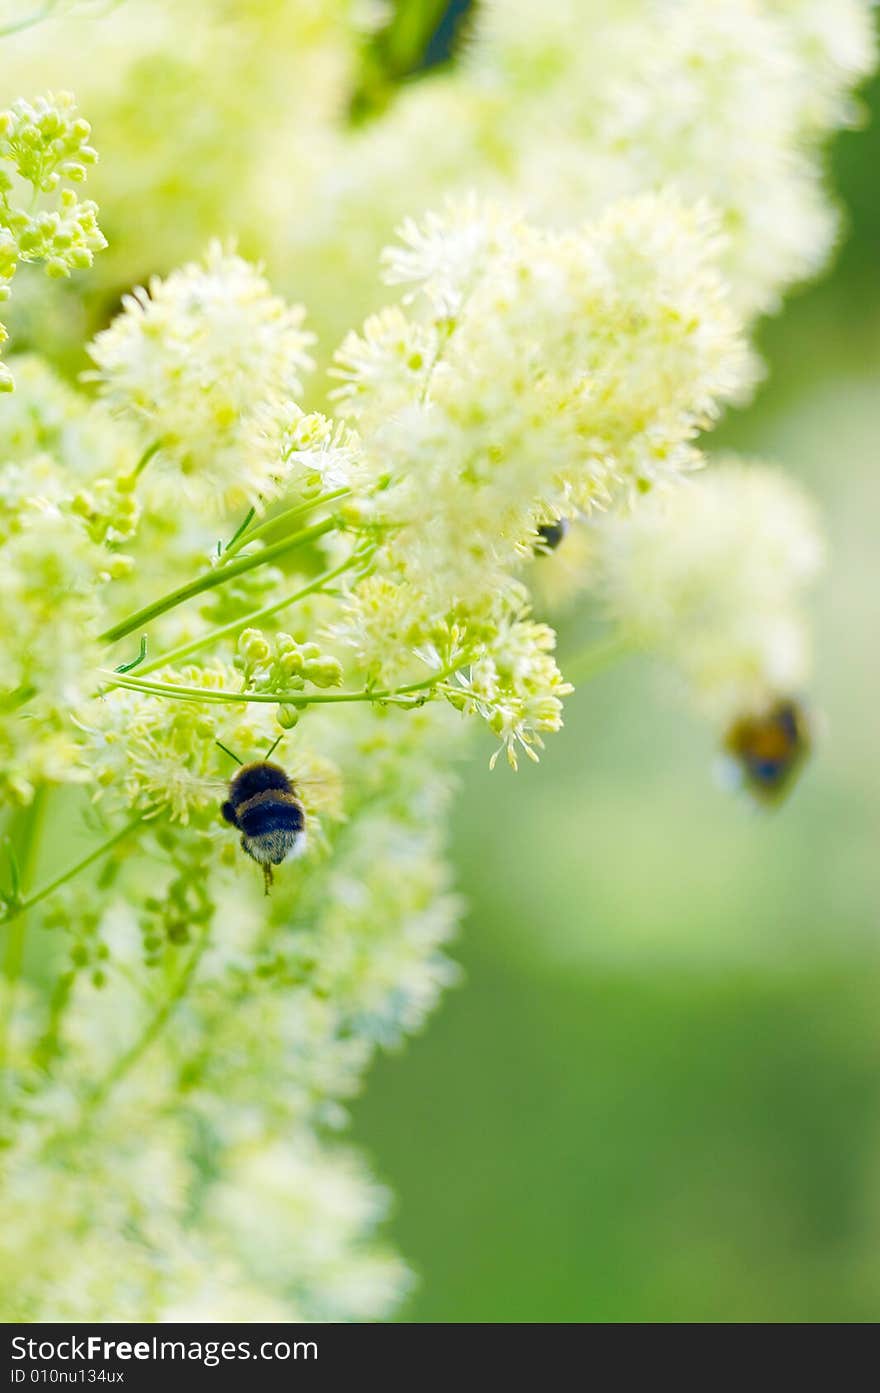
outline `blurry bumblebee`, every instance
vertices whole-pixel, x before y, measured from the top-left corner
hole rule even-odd
[[[795,700],[786,699],[778,702],[762,715],[741,718],[732,725],[725,738],[725,752],[734,763],[740,780],[752,795],[764,803],[774,803],[784,796],[809,752],[811,745],[811,730],[805,711]]]
[[[534,553],[538,556],[554,551],[558,548],[568,533],[570,524],[568,519],[560,516],[555,522],[542,524],[537,527],[538,540],[534,548]]]
[[[241,848],[262,867],[266,894],[273,882],[273,867],[304,850],[306,837],[306,817],[303,805],[295,792],[291,780],[281,767],[264,759],[241,766],[230,782],[227,797],[220,808],[222,817],[241,832]]]

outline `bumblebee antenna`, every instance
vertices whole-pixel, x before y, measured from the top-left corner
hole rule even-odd
[[[284,732],[282,732],[272,744],[264,757],[267,761],[271,756],[284,737]]]
[[[215,744],[226,754],[236,762],[239,766],[243,766],[243,761],[223,744],[220,740],[215,740]]]

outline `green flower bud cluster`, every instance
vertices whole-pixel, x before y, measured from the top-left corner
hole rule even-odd
[[[106,966],[111,952],[103,934],[101,913],[83,892],[75,892],[76,914],[71,916],[71,902],[46,905],[42,921],[43,928],[49,932],[64,932],[69,938],[69,964],[67,981],[62,977],[65,990],[69,990],[74,977],[80,973],[88,973],[92,987],[101,988],[106,984]]]
[[[97,206],[90,200],[81,200],[71,184],[82,184],[98,155],[89,143],[90,123],[77,116],[74,98],[68,92],[39,98],[33,104],[21,99],[0,114],[0,300],[8,298],[10,282],[20,261],[42,262],[49,277],[62,278],[92,265],[94,254],[108,245],[97,223]],[[13,382],[7,369],[1,371],[0,390],[11,390]],[[43,198],[54,199],[54,206],[40,206]]]
[[[90,127],[88,122],[76,116],[76,103],[71,93],[63,93],[38,98],[34,104],[20,99],[7,111],[0,113],[0,139],[3,159],[13,163],[18,175],[41,193],[55,192],[63,178],[72,182],[83,182],[87,175],[87,167],[97,161],[97,152],[89,145]],[[6,179],[3,190],[11,188],[11,181]]]
[[[114,479],[97,479],[91,488],[80,490],[71,500],[71,510],[85,521],[89,537],[96,542],[118,543],[132,539],[137,529],[141,514],[141,508],[133,490],[131,476],[121,476]]]
[[[158,842],[172,853],[175,872],[161,894],[150,894],[144,898],[138,918],[142,944],[144,965],[149,968],[158,968],[168,953],[186,946],[209,926],[214,912],[214,902],[209,888],[208,871],[213,853],[212,846],[202,837],[194,837],[187,847],[178,849],[175,844],[176,838],[167,836],[167,829],[161,829]]]
[[[238,641],[235,665],[242,675],[247,689],[266,692],[304,690],[307,683],[322,689],[341,686],[343,678],[343,666],[334,655],[323,650],[318,643],[311,641],[300,643],[289,634],[282,631],[268,638],[261,630],[251,628],[244,631]]]

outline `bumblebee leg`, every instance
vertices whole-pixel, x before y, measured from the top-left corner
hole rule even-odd
[[[270,892],[270,888],[273,883],[273,874],[271,865],[267,863],[263,863],[264,883],[264,893],[267,897]]]

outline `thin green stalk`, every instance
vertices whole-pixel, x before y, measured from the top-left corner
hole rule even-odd
[[[330,504],[350,494],[351,490],[346,486],[328,494],[322,495],[312,500],[293,506],[282,512],[266,519],[254,527],[248,526],[253,515],[253,510],[225,548],[225,554],[232,556],[257,538],[281,525],[291,522],[323,505]]]
[[[85,1096],[76,1126],[63,1129],[48,1139],[45,1149],[50,1152],[76,1142],[86,1134],[92,1117],[102,1106],[113,1090],[139,1061],[159,1036],[185,995],[191,982],[209,940],[210,926],[205,925],[170,993],[150,1018],[131,1046],[122,1054],[104,1077]]]
[[[14,914],[5,917],[20,916],[19,921],[9,933],[3,961],[3,1006],[0,1024],[0,1068],[2,1068],[4,1089],[8,1081],[7,1068],[8,1048],[16,1002],[16,989],[23,968],[27,933],[27,921],[22,911],[29,907],[29,902],[17,900]],[[25,810],[16,846],[12,850],[16,866],[14,890],[17,897],[20,888],[27,885],[37,852],[46,803],[46,788],[42,786],[37,790],[30,806]]]
[[[205,925],[170,993],[153,1014],[128,1050],[123,1053],[101,1081],[87,1094],[80,1118],[78,1133],[91,1116],[103,1103],[115,1087],[139,1061],[159,1036],[186,993],[209,941],[210,925]]]
[[[633,644],[624,637],[614,637],[591,644],[580,651],[570,659],[561,661],[560,665],[565,679],[577,686],[587,681],[621,657],[633,651]]]
[[[460,661],[422,681],[408,684],[395,689],[377,690],[368,688],[358,692],[324,693],[307,694],[300,690],[285,692],[231,692],[223,689],[195,688],[157,682],[151,683],[103,670],[101,675],[107,679],[107,685],[143,692],[149,695],[168,696],[184,700],[238,703],[288,704],[301,707],[314,704],[348,703],[362,701],[391,701],[435,687],[458,670],[467,665],[467,660]]]
[[[35,1061],[41,1070],[47,1071],[51,1062],[60,1054],[60,1041],[61,1025],[72,995],[76,976],[71,970],[60,975],[56,981],[49,1000],[48,1022],[35,1048]]]
[[[424,405],[427,401],[431,383],[435,371],[443,358],[456,327],[456,321],[447,320],[444,327],[444,332],[438,343],[437,350],[426,374],[425,380],[419,398],[420,404]]]
[[[144,450],[137,463],[133,472],[135,478],[139,477],[149,462],[159,451],[162,447],[161,439],[152,443]]]
[[[312,594],[319,592],[324,586],[361,562],[362,558],[353,556],[338,566],[323,573],[303,587],[279,600],[234,620],[149,661],[140,667],[141,676],[169,664],[175,663],[201,650],[236,634],[246,628],[257,624]]]
[[[59,0],[45,0],[44,4],[38,9],[21,19],[9,23],[0,27],[0,38],[8,37],[21,32],[49,17],[56,6]]]
[[[223,554],[229,554],[234,548],[239,539],[249,526],[255,515],[255,508],[251,507],[230,540],[223,549]],[[220,548],[218,542],[218,552]]]
[[[0,921],[0,924],[12,921],[49,896],[56,890],[103,857],[117,845],[139,827],[148,815],[148,809],[133,819],[98,847],[63,873],[42,887],[27,898],[12,904]]]
[[[37,791],[32,803],[25,811],[25,818],[18,844],[15,849],[19,870],[19,883],[22,888],[27,884],[36,854],[45,807],[46,789],[41,786]],[[23,961],[26,926],[22,923],[14,933],[10,933],[4,958],[4,973],[10,984],[14,983],[20,973]],[[17,902],[0,923],[17,916],[31,906],[32,899]]]
[[[14,690],[0,694],[0,711],[11,712],[26,704],[36,693],[37,689],[31,685],[24,685]]]
[[[99,636],[101,642],[113,643],[162,614],[191,598],[250,570],[274,560],[286,553],[317,539],[336,528],[338,521],[335,517],[330,517],[257,552],[221,566],[172,591],[119,622]]]
[[[135,659],[117,666],[114,671],[125,674],[140,666],[145,661],[147,650],[147,640],[145,635],[141,635],[139,653]]]

